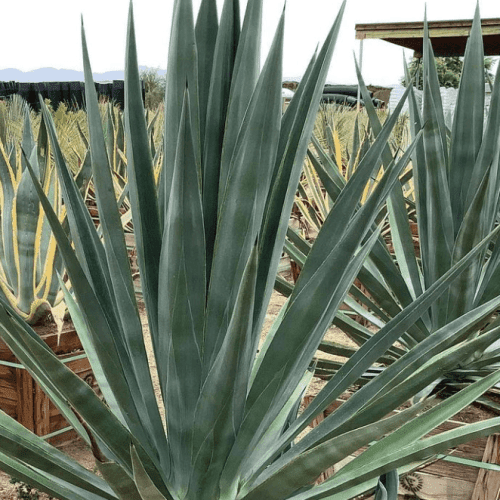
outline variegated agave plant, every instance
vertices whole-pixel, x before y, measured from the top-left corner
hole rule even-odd
[[[39,128],[38,139],[35,144],[29,109],[25,101],[19,98],[15,104],[23,113],[23,127],[22,142],[18,142],[8,133],[6,109],[3,105],[1,109],[3,126],[0,141],[0,213],[1,221],[0,244],[0,293],[28,323],[34,324],[45,319],[52,312],[52,308],[62,300],[62,292],[57,277],[57,273],[64,274],[63,261],[56,247],[56,242],[41,206],[26,165],[27,160],[22,156],[22,149],[27,154],[30,162],[47,196],[51,201],[60,220],[64,219],[65,213],[54,163],[50,159],[51,149],[44,120],[42,119]],[[78,177],[79,186],[83,186],[86,180],[84,172],[90,169],[88,162]]]
[[[157,189],[140,88],[132,9],[129,16],[126,60],[125,125],[129,187],[141,280],[161,393],[157,403],[138,311],[83,30],[82,38],[92,166],[104,240],[100,240],[58,146],[56,131],[46,108],[42,107],[62,187],[75,252],[39,183],[34,169],[26,162],[62,253],[76,298],[66,293],[67,303],[106,402],[99,399],[89,386],[60,362],[5,301],[0,308],[0,334],[92,449],[101,475],[90,472],[0,412],[0,468],[61,499],[82,500],[259,500],[349,498],[376,485],[379,475],[418,461],[467,439],[500,430],[500,418],[475,424],[424,439],[425,435],[499,380],[497,372],[420,415],[426,401],[388,418],[382,418],[435,378],[443,367],[467,357],[500,333],[496,329],[466,345],[453,346],[444,356],[401,359],[358,392],[298,443],[296,439],[310,421],[350,386],[418,319],[488,243],[489,237],[455,265],[359,350],[297,419],[297,407],[312,376],[311,359],[344,296],[379,236],[374,221],[415,148],[415,143],[399,161],[392,163],[360,210],[356,211],[366,181],[377,167],[400,108],[390,117],[344,190],[318,236],[293,293],[259,350],[261,330],[272,291],[295,193],[344,8],[340,12],[321,50],[314,56],[285,115],[281,113],[281,69],[284,26],[282,18],[262,71],[259,65],[262,0],[249,0],[241,28],[238,0],[225,0],[219,23],[214,0],[203,0],[195,24],[191,0],[175,1],[165,100],[164,160]],[[368,443],[373,445],[322,485],[312,486],[319,473]],[[379,490],[398,491],[394,473],[388,473]],[[500,304],[499,298],[475,311],[476,319]],[[165,410],[165,427],[159,409]]]

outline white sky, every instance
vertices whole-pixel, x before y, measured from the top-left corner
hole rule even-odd
[[[0,69],[13,68],[25,71],[46,67],[83,70],[81,52],[80,29],[80,15],[83,14],[93,73],[124,69],[124,62],[128,0],[87,0],[83,1],[65,0],[25,0],[21,2],[7,2],[1,10],[5,21],[0,32],[0,46],[4,48],[0,56]],[[334,83],[356,83],[352,51],[359,52],[359,41],[355,40],[355,23],[423,21],[425,0],[404,1],[398,0],[349,0],[328,77]],[[287,0],[284,66],[284,77],[301,76],[317,44],[322,43],[337,14],[342,0]],[[135,25],[140,65],[165,69],[173,0],[135,0],[134,5]],[[390,85],[399,81],[403,73],[403,51],[400,47],[378,40],[368,40],[364,43],[363,72],[367,84]],[[427,0],[428,20],[471,19],[476,5],[475,0]],[[266,54],[283,7],[283,0],[264,0],[263,54]],[[500,17],[500,2],[496,0],[480,0],[482,18]],[[196,13],[201,0],[193,0]],[[407,61],[412,55],[412,51],[405,50]],[[223,0],[218,0],[220,14]],[[244,7],[247,0],[240,0]]]

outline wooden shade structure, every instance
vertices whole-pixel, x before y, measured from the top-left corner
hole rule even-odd
[[[414,57],[422,58],[423,34],[424,22],[399,22],[397,23],[356,24],[355,28],[356,34],[356,39],[362,40],[369,39],[380,39],[414,51]],[[449,21],[432,21],[428,22],[430,36],[435,56],[439,57],[458,56],[463,56],[473,20],[451,20]],[[500,18],[482,19],[482,30],[485,56],[494,56],[500,54]]]

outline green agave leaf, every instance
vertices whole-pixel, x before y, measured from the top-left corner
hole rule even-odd
[[[345,0],[341,6],[335,21],[319,53],[313,57],[288,109],[282,119],[282,130],[280,134],[274,170],[272,174],[272,187],[266,201],[261,231],[259,263],[254,329],[255,337],[260,333],[265,316],[265,312],[271,296],[282,250],[287,227],[305,156],[314,126],[319,101],[322,93],[345,7]]]
[[[127,166],[129,186],[129,195],[132,208],[132,215],[137,252],[137,258],[142,279],[143,295],[148,315],[148,320],[154,351],[157,358],[159,353],[158,310],[158,287],[160,254],[162,233],[159,210],[157,203],[156,188],[142,101],[142,92],[139,76],[132,4],[130,4],[127,33],[127,42],[125,68],[125,131],[127,146]]]
[[[440,138],[439,142],[442,149],[442,153],[444,157],[444,165],[448,166],[448,151],[447,128],[445,122],[442,101],[440,91],[440,87],[436,64],[429,33],[426,10],[424,20],[423,55],[424,79],[424,109],[427,89],[427,85],[432,96],[435,109],[435,122],[434,126],[437,128]],[[426,122],[424,110],[424,122]]]
[[[458,232],[452,255],[452,263],[456,262],[475,246],[484,235],[484,227],[481,222],[485,211],[484,203],[489,184],[488,171],[487,171],[473,201],[463,219],[462,224]],[[479,256],[465,272],[459,278],[450,288],[448,296],[447,321],[454,319],[471,308],[474,302],[478,284],[482,271],[481,266],[484,256]]]
[[[167,427],[171,456],[176,466],[174,470],[174,484],[183,483],[186,488],[191,468],[190,454],[186,451],[192,448],[192,431],[196,423],[195,410],[202,384],[202,354],[204,318],[206,299],[204,228],[201,199],[193,140],[189,119],[189,95],[186,90],[177,146],[176,159],[168,208],[166,216],[160,264],[159,297],[159,331],[165,332],[160,341],[161,357],[157,358],[165,378],[160,379],[165,405],[168,410]]]
[[[409,325],[414,323],[415,319],[435,301],[436,297],[443,293],[449,285],[481,250],[481,246],[488,244],[491,235],[482,241],[480,246],[475,247],[472,251],[451,269],[435,284],[396,317],[391,320],[388,324],[361,347],[344,365],[334,377],[328,383],[308,407],[284,434],[276,445],[275,449],[270,451],[261,460],[260,468],[265,467],[287,444],[305,428],[315,415],[322,411],[363,374],[367,368],[373,364],[394,342]],[[339,419],[335,419],[334,426],[340,425]],[[325,431],[328,426],[323,425],[321,432]],[[491,234],[497,234],[498,228]],[[317,432],[313,430],[310,434]]]
[[[204,347],[204,373],[209,370],[220,347],[224,340],[224,333],[231,317],[237,293],[242,277],[245,265],[252,249],[262,221],[264,204],[269,188],[271,166],[274,165],[281,118],[281,72],[284,29],[284,16],[282,16],[268,57],[241,127],[231,164],[227,185],[219,215],[207,304]]]
[[[289,497],[300,488],[313,482],[324,470],[340,461],[364,445],[392,431],[414,417],[417,413],[423,409],[423,405],[419,404],[393,416],[379,421],[368,426],[332,439],[298,456],[289,462],[286,454],[269,467],[257,480],[251,487],[250,491],[243,496],[241,500],[253,500],[264,498],[271,500],[276,500]]]
[[[369,424],[386,415],[388,411],[393,410],[410,399],[421,400],[423,391],[430,392],[439,382],[445,378],[447,373],[455,369],[457,365],[465,362],[466,358],[474,353],[474,348],[484,348],[485,342],[498,339],[498,329],[487,338],[474,344],[464,343],[458,347],[453,346],[446,350],[446,356],[441,351],[425,364],[414,362],[414,372],[409,376],[401,381],[401,377],[393,383],[387,383],[385,388],[376,395],[376,400],[364,406],[357,416],[335,430],[333,434],[335,435],[350,431],[360,426]],[[386,375],[384,369],[364,390],[364,395],[369,399],[380,388],[379,375]],[[353,415],[353,410],[357,406],[353,403],[336,411],[336,418],[341,419],[346,415]],[[422,356],[424,362],[430,353],[425,351]],[[405,369],[411,366],[405,364]]]
[[[168,200],[171,190],[172,178],[176,152],[176,143],[179,133],[179,127],[182,111],[184,93],[187,85],[191,105],[190,109],[192,130],[198,173],[201,181],[201,150],[198,71],[198,59],[192,1],[188,0],[175,0],[170,36],[168,60],[166,78],[164,137],[164,152],[163,169],[160,177],[159,194],[159,211],[160,219],[162,226],[168,205]],[[182,57],[177,56],[182,53]]]
[[[436,95],[431,93],[431,89],[428,81],[424,91],[424,103],[423,118],[426,124],[423,130],[424,145],[427,170],[426,178],[428,227],[427,239],[433,244],[433,249],[429,252],[427,261],[428,265],[428,276],[426,276],[426,284],[427,288],[450,268],[451,256],[454,240],[454,233],[450,199],[451,194],[448,185],[445,154],[446,149],[443,145],[439,125],[437,111],[439,107],[435,102]],[[444,296],[441,301],[437,301],[432,308],[432,321],[434,327],[443,325],[446,315],[446,300]]]
[[[397,260],[401,274],[405,280],[406,286],[413,299],[422,293],[422,289],[421,274],[416,260],[411,232],[408,222],[408,218],[401,184],[397,183],[387,202],[392,239]],[[366,109],[370,119],[370,124],[376,136],[383,130],[367,89],[356,60],[356,69],[359,82]],[[407,297],[404,288],[404,284],[392,279],[391,285],[400,299],[403,305],[407,305]],[[392,155],[388,144],[383,153],[383,158],[384,166],[387,167],[392,160]],[[415,134],[415,141],[417,140],[418,134]],[[410,91],[414,90],[409,86]],[[415,146],[418,148],[419,144]]]
[[[113,310],[107,312],[115,314],[117,327],[114,331],[114,342],[120,342],[116,335],[121,335],[119,352],[121,364],[125,373],[132,397],[141,419],[143,429],[148,433],[151,441],[155,443],[152,449],[163,450],[167,444],[154,392],[142,331],[142,327],[137,306],[126,245],[116,199],[110,165],[114,147],[114,131],[109,105],[107,109],[108,140],[103,136],[99,111],[97,94],[95,90],[84,31],[82,25],[82,42],[85,79],[87,113],[89,126],[92,169],[95,186],[96,199],[99,210],[101,226],[104,238],[104,244],[113,294],[110,299]],[[169,460],[165,454],[163,461]]]
[[[206,114],[206,125],[203,148],[203,208],[205,227],[207,274],[207,280],[210,276],[217,225],[217,217],[219,202],[218,196],[222,147],[224,137],[227,109],[237,47],[236,42],[239,36],[239,3],[234,0],[226,0],[222,11],[220,25],[217,35],[213,64],[210,83]]]
[[[477,4],[470,34],[465,51],[464,63],[459,86],[451,138],[449,162],[449,175],[452,209],[454,220],[454,226],[456,236],[466,211],[465,204],[476,159],[482,143],[485,96],[485,82],[484,67],[479,62],[484,60],[483,40],[481,34],[481,21],[479,11],[479,4]]]
[[[218,26],[217,5],[215,0],[203,0],[199,9],[195,28],[196,42],[198,53],[198,69],[199,91],[200,115],[200,136],[203,142],[205,135],[205,128],[210,86],[214,56],[219,25]]]
[[[471,424],[424,439],[407,447],[390,450],[385,457],[378,457],[377,462],[362,468],[354,470],[344,476],[336,475],[335,482],[327,482],[316,487],[312,490],[295,496],[294,500],[317,500],[323,498],[333,499],[337,500],[345,497],[334,495],[334,493],[339,493],[362,482],[398,467],[413,460],[424,460],[433,455],[468,441],[497,432],[500,427],[500,418],[494,418],[485,421]]]
[[[131,446],[131,453],[135,485],[142,500],[169,500],[173,497],[165,497],[156,487],[148,475],[142,464],[134,446]]]
[[[379,480],[375,496],[375,500],[398,500],[399,476],[397,470],[394,470],[389,472],[382,475]]]
[[[340,240],[346,232],[348,225],[344,222],[351,219],[355,211],[367,181],[374,170],[379,166],[378,160],[385,146],[403,103],[399,102],[399,106],[387,121],[382,132],[378,137],[370,150],[360,163],[349,183],[341,193],[324,223],[313,248],[309,254],[307,263],[302,270],[296,285],[294,294],[298,293],[316,271],[319,265],[334,246],[336,242]]]
[[[296,298],[295,304],[288,307],[271,343],[267,349],[259,370],[255,377],[247,399],[247,411],[261,411],[259,427],[251,429],[245,421],[236,444],[241,448],[243,443],[252,447],[266,428],[270,419],[275,417],[290,396],[299,381],[296,376],[306,370],[323,336],[342,300],[347,289],[354,279],[363,261],[378,236],[378,231],[374,233],[344,269],[342,274],[338,273],[339,266],[335,266],[335,258],[339,253],[334,251],[324,264]],[[267,389],[266,378],[268,381],[280,368],[283,374],[278,395],[274,400],[269,402],[271,406],[267,407],[262,404],[257,408],[259,398]],[[282,442],[281,438],[277,444],[280,448],[267,450],[264,457],[268,458],[268,454],[276,456],[292,441]],[[309,310],[308,316],[299,315],[298,311]],[[332,269],[338,271],[332,276]],[[290,428],[295,427],[297,420]]]
[[[464,211],[466,211],[472,200],[475,194],[487,168],[488,168],[493,160],[498,145],[496,140],[500,126],[500,81],[498,77],[500,74],[500,68],[497,68],[497,71],[491,94],[489,109],[488,115],[480,150],[475,160],[475,164],[471,176],[466,199],[464,207]]]
[[[251,464],[256,462],[263,451],[269,449],[286,428],[290,425],[289,417],[294,408],[301,404],[304,394],[314,375],[314,371],[307,370],[294,392],[279,414],[270,426],[244,462]],[[221,483],[224,484],[224,480],[228,478],[223,473]],[[244,471],[245,464],[242,466]],[[238,484],[234,481],[233,485]]]
[[[257,258],[257,247],[255,246],[247,264],[227,334],[203,385],[195,412],[196,425],[193,431],[193,464],[204,463],[204,468],[191,474],[207,472],[203,482],[196,484],[198,490],[190,492],[196,498],[217,498],[219,494],[219,487],[220,476],[242,421],[253,357],[252,320],[255,289],[255,279],[258,265]],[[203,444],[211,434],[218,445],[212,449],[205,448]],[[224,407],[226,412],[220,412]]]
[[[87,384],[63,364],[37,336],[34,332],[19,327],[15,328],[13,320],[8,317],[4,307],[0,307],[1,334],[2,338],[20,361],[30,369],[31,373],[40,385],[65,400],[76,409],[99,439],[103,440],[111,450],[113,454],[121,460],[123,464],[131,468],[129,451],[125,449],[126,443],[133,439],[127,431]]]
[[[454,415],[481,395],[488,389],[500,380],[500,372],[497,371],[482,380],[470,385],[458,393],[450,397],[413,421],[405,423],[402,427],[386,438],[373,445],[357,459],[358,464],[348,464],[340,475],[347,474],[349,470],[369,464],[371,460],[376,460],[378,456],[383,456],[382,449],[395,449],[395,447],[404,447],[413,443]],[[471,346],[463,346],[469,349],[480,339],[476,339],[475,341],[471,342]],[[459,351],[460,348],[451,348]],[[441,359],[445,359],[444,355]]]
[[[387,202],[391,226],[391,234],[398,263],[398,269],[383,242],[376,247],[377,255],[372,256],[375,265],[400,301],[401,305],[406,306],[417,296],[422,292],[422,285],[420,272],[414,251],[413,242],[408,220],[401,184],[397,183]],[[369,116],[371,126],[376,136],[381,132],[382,127],[361,74],[359,67],[356,61],[356,69],[362,95],[365,101],[365,107]],[[404,335],[403,340],[414,346],[416,341],[420,341],[426,338],[430,325],[428,315],[424,314],[422,320],[418,321],[416,325],[409,330],[409,336]],[[388,144],[382,154],[383,162],[386,169],[392,160],[392,155]],[[415,134],[415,149],[420,147],[419,135]],[[412,91],[412,87],[409,87],[408,91]]]
[[[102,498],[115,498],[111,490],[103,480],[87,470],[78,463],[54,447],[50,445],[43,439],[35,435],[3,412],[0,412],[0,434],[2,438],[2,455],[9,457],[13,460],[20,459],[28,466],[36,467],[42,473],[53,475],[57,472],[57,477],[62,481],[87,490],[91,494],[98,495]]]
[[[60,276],[58,275],[59,282],[64,295],[64,299],[73,323],[88,359],[92,367],[92,369],[100,390],[107,404],[123,425],[126,426],[126,420],[123,414],[120,406],[114,395],[106,376],[98,354],[92,341],[91,336],[86,325],[84,316],[74,298],[68,290]]]
[[[223,146],[221,155],[219,185],[218,206],[220,211],[224,202],[226,188],[231,171],[234,167],[233,156],[238,153],[240,128],[243,126],[247,110],[251,102],[253,93],[256,88],[259,77],[260,63],[263,0],[248,0],[243,25],[238,40],[234,63],[234,67],[231,79],[231,85],[227,110]],[[277,74],[282,62],[280,58],[280,66],[276,68]]]
[[[48,218],[60,249],[63,255],[68,273],[79,303],[94,304],[88,309],[82,309],[90,333],[96,346],[96,352],[102,356],[101,366],[108,371],[107,379],[113,386],[113,391],[122,408],[127,409],[123,414],[127,419],[127,426],[133,430],[135,436],[141,436],[143,445],[149,445],[149,440],[143,429],[132,398],[126,376],[131,374],[123,374],[117,350],[119,346],[114,342],[113,337],[100,303],[97,299],[77,259],[57,218],[37,181],[28,162],[27,168],[31,175],[44,210]],[[83,415],[84,411],[78,411]]]
[[[101,462],[97,460],[96,464],[105,481],[107,482],[120,500],[143,500],[132,477],[118,464],[114,462]]]
[[[97,495],[88,491],[87,489],[78,487],[62,480],[57,476],[53,475],[46,471],[42,472],[33,467],[27,465],[0,452],[0,462],[2,471],[14,477],[46,492],[51,495],[56,496],[61,500],[91,500],[116,499],[116,496],[105,496]]]

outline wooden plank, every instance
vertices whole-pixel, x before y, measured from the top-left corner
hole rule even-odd
[[[420,471],[410,473],[400,478],[399,494],[405,496],[402,498],[417,498],[421,500],[470,500],[472,492],[474,487],[474,483],[454,478],[434,476]]]
[[[35,425],[33,417],[33,401],[34,381],[28,372],[23,369],[16,369],[17,377],[17,396],[18,400],[17,407],[17,420],[28,429],[34,433]]]
[[[457,463],[449,462],[442,460],[438,460],[422,468],[421,471],[431,475],[442,477],[447,477],[451,479],[457,479],[467,481],[474,485],[478,477],[478,469],[474,467],[465,466]]]
[[[500,486],[500,472],[482,469],[480,469],[477,478],[471,500],[496,500],[499,498]],[[500,434],[494,434],[489,436],[487,442],[483,457],[483,462],[500,465]]]
[[[38,436],[42,436],[46,434],[50,433],[49,399],[37,384],[35,384],[34,407],[35,432]]]

